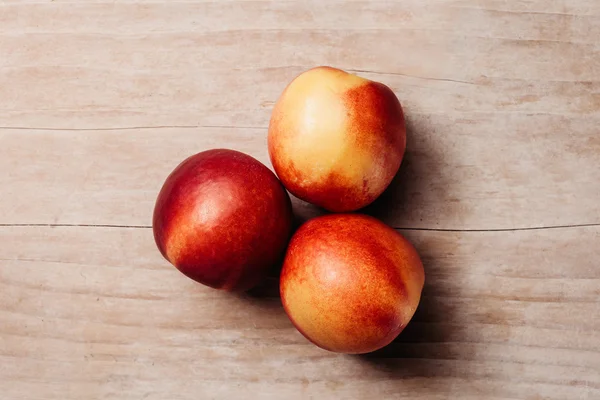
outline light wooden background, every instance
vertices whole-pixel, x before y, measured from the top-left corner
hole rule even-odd
[[[0,398],[5,399],[393,399],[600,399],[600,0],[226,1],[96,1],[0,0]],[[405,106],[410,128],[408,150],[401,172],[388,193],[370,211],[403,232],[418,248],[426,264],[427,282],[422,303],[414,321],[394,345],[370,357],[334,355],[314,347],[292,328],[279,303],[275,278],[249,296],[231,295],[201,287],[183,277],[157,253],[149,226],[154,200],[166,175],[184,157],[208,148],[227,147],[244,151],[267,163],[266,130],[272,106],[287,82],[304,69],[331,64],[389,84]],[[316,214],[311,207],[295,202],[301,219]]]

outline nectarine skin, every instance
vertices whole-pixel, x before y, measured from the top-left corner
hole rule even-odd
[[[318,67],[301,74],[290,83],[278,100],[273,110],[268,133],[268,145],[271,161],[278,176],[289,191],[299,198],[333,212],[346,212],[358,210],[373,202],[389,185],[399,168],[406,148],[406,129],[402,106],[392,90],[383,84],[365,79],[332,67]]]
[[[156,243],[163,256],[188,277],[208,286],[233,291],[247,290],[257,284],[270,268],[282,260],[291,233],[293,220],[290,197],[272,171],[251,156],[233,150],[217,149],[199,153],[185,160],[170,174],[160,192],[155,207],[153,219],[153,230]]]
[[[401,332],[411,319],[419,303],[425,277],[422,263],[414,247],[401,235],[383,223],[369,216],[358,214],[331,214],[310,220],[299,228],[292,238],[287,251],[281,276],[280,291],[284,308],[295,327],[308,339],[323,349],[342,353],[355,354],[372,352],[387,345]]]

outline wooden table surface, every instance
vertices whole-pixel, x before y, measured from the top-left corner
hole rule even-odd
[[[0,399],[152,399],[156,400],[203,399],[600,399],[600,0],[219,1],[59,0],[0,0]],[[209,148],[226,147],[247,152],[267,164],[266,131],[272,107],[287,82],[303,70],[319,65],[333,65],[388,84],[404,104],[409,124],[408,150],[401,171],[390,190],[369,211],[405,234],[421,252],[428,277],[422,301],[414,320],[393,345],[371,356],[335,355],[312,346],[292,327],[281,306],[275,277],[250,295],[232,295],[202,287],[184,277],[160,257],[152,238],[151,215],[156,195],[166,176],[184,157]],[[319,212],[295,200],[296,213],[303,219]]]

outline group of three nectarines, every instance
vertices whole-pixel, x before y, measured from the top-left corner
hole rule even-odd
[[[274,107],[268,133],[268,151],[276,174],[251,156],[233,150],[217,149],[199,153],[182,162],[168,177],[159,194],[154,211],[153,224],[155,240],[163,256],[187,276],[210,287],[236,291],[249,289],[259,283],[269,270],[284,261],[280,279],[280,291],[284,309],[297,329],[312,342],[325,349],[345,353],[367,353],[387,345],[399,334],[412,317],[419,302],[424,280],[423,268],[417,252],[409,242],[393,229],[369,216],[349,213],[372,203],[387,187],[400,166],[406,146],[405,122],[401,104],[388,86],[329,67],[319,67],[303,73],[289,84]],[[335,213],[312,219],[305,223],[293,234],[293,216],[291,203],[286,189],[298,198]]]

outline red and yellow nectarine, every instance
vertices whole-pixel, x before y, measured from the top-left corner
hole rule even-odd
[[[269,269],[282,260],[291,233],[293,220],[289,196],[275,175],[264,165],[250,156],[236,151],[219,149],[199,153],[182,162],[168,177],[159,194],[154,211],[153,226],[155,241],[163,256],[187,276],[208,286],[229,290],[246,290],[257,284]]]
[[[332,214],[313,219],[302,225],[292,238],[287,251],[280,280],[280,289],[283,305],[292,322],[303,335],[318,346],[331,351],[351,354],[372,352],[390,343],[404,328],[412,317],[419,303],[424,281],[424,271],[420,258],[413,246],[402,236],[393,229],[372,217],[358,214]]]
[[[354,211],[371,203],[389,186],[401,163],[406,148],[406,132],[404,115],[400,102],[388,86],[330,67],[318,67],[301,74],[290,83],[276,103],[271,118],[268,135],[268,145],[271,161],[278,176],[289,191],[301,199],[334,212]]]

